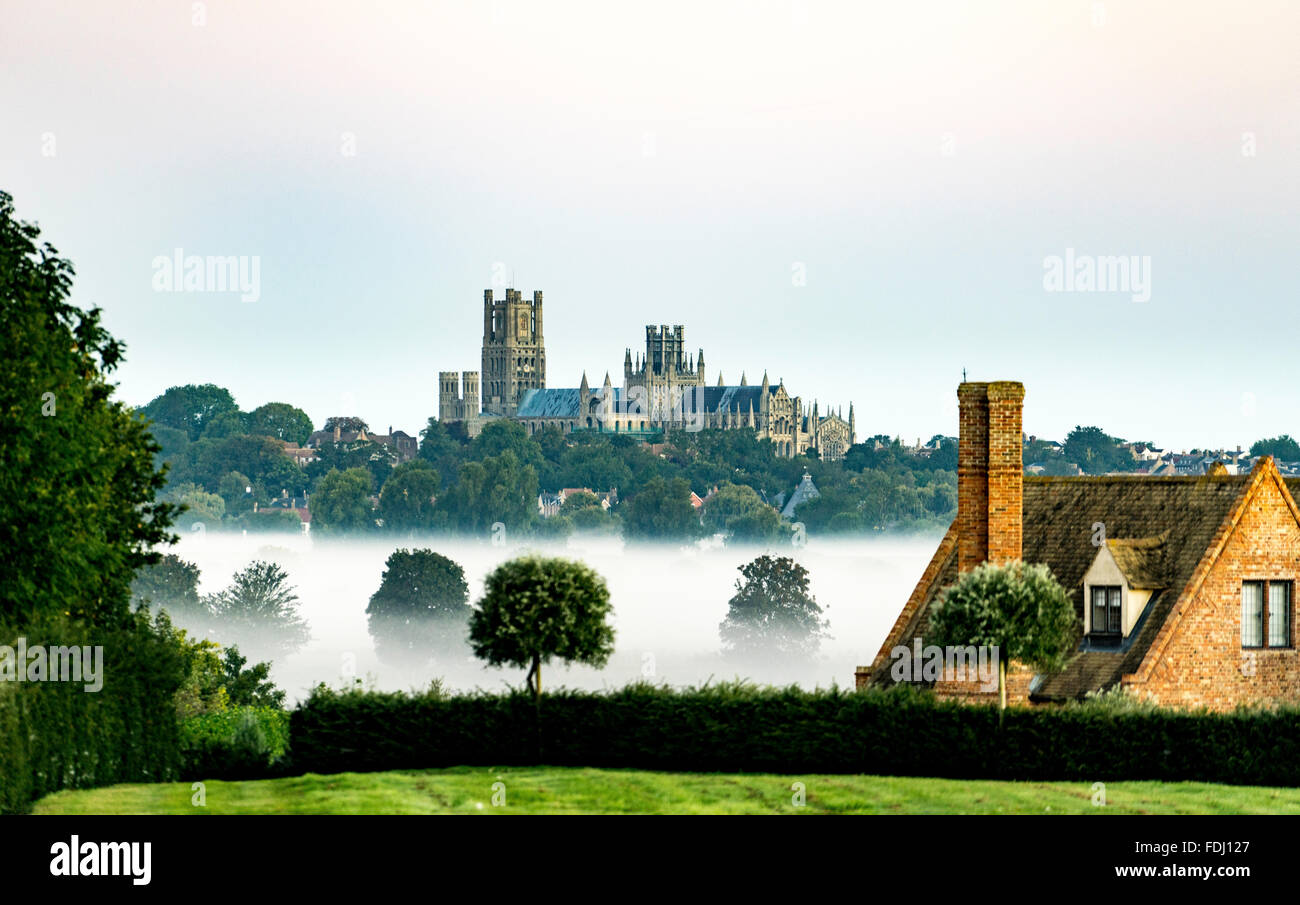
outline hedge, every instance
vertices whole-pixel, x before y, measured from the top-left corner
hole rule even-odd
[[[433,768],[469,764],[498,766],[563,765],[703,772],[846,773],[1048,781],[1188,780],[1251,785],[1300,785],[1300,710],[1217,713],[1123,709],[1103,705],[998,709],[936,700],[927,693],[905,687],[864,691],[779,689],[730,684],[683,690],[639,684],[604,692],[559,690],[545,695],[538,709],[527,693],[445,695],[316,690],[289,717],[293,773]]]
[[[181,761],[173,695],[183,669],[177,649],[137,621],[116,629],[94,629],[57,621],[47,621],[20,629],[0,629],[0,639],[12,648],[18,637],[25,637],[29,646],[78,645],[103,646],[102,690],[89,693],[82,684],[50,681],[40,682],[0,681],[0,813],[23,813],[36,798],[64,788],[85,788],[122,782],[155,782],[176,779]]]

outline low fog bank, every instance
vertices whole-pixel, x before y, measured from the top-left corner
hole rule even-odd
[[[414,672],[379,662],[367,628],[366,605],[379,586],[387,557],[394,549],[427,547],[451,558],[464,567],[472,604],[480,598],[486,576],[503,560],[531,551],[583,560],[605,578],[611,591],[616,652],[603,670],[553,663],[543,669],[543,687],[616,688],[639,678],[680,685],[740,677],[767,684],[798,684],[805,687],[852,686],[854,668],[871,660],[934,551],[939,536],[909,536],[902,538],[810,539],[804,547],[688,547],[623,543],[619,538],[571,538],[566,541],[495,546],[490,543],[434,537],[411,539],[331,539],[290,534],[278,535],[209,532],[186,536],[171,551],[201,568],[200,594],[216,593],[227,585],[235,572],[257,559],[276,562],[288,572],[313,639],[297,653],[274,661],[272,677],[293,703],[322,681],[335,687],[352,675],[384,691],[426,686],[432,678],[441,677],[453,688],[498,690],[523,684],[524,670],[487,668],[465,648],[465,657]],[[819,660],[811,664],[764,663],[739,665],[722,657],[718,631],[739,577],[738,567],[764,552],[792,556],[809,570],[811,589],[829,621],[831,639],[823,642]]]

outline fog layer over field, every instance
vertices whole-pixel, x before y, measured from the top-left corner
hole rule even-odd
[[[852,687],[854,668],[871,660],[934,551],[938,537],[836,540],[809,539],[805,547],[781,546],[768,552],[792,556],[809,570],[812,591],[830,623],[831,640],[823,642],[820,658],[810,665],[775,662],[740,664],[722,657],[718,630],[739,575],[737,568],[765,550],[753,547],[626,545],[618,538],[571,539],[567,542],[494,545],[462,539],[328,539],[298,535],[248,535],[212,532],[185,536],[172,551],[201,568],[200,593],[212,594],[227,586],[234,572],[256,559],[275,561],[287,571],[300,599],[300,611],[310,625],[312,640],[299,652],[275,662],[272,677],[294,702],[320,681],[335,686],[353,676],[384,690],[418,688],[439,676],[454,688],[498,690],[523,683],[524,670],[488,668],[474,658],[466,645],[464,659],[438,663],[417,673],[379,663],[367,629],[366,605],[379,586],[386,558],[396,548],[428,547],[451,558],[464,567],[472,605],[481,597],[485,577],[500,561],[532,551],[578,559],[593,567],[609,583],[616,636],[615,654],[603,670],[553,663],[543,670],[544,689],[562,686],[592,689],[621,686],[638,678],[678,685],[741,677],[764,683]]]

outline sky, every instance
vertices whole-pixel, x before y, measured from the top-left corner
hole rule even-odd
[[[1232,446],[1300,429],[1297,363],[1290,351],[1300,230],[1300,5],[1283,2],[1153,2],[823,3],[808,1],[639,4],[538,2],[0,2],[0,188],[77,269],[74,302],[103,308],[106,324],[128,347],[116,379],[126,402],[142,405],[170,385],[213,382],[229,388],[244,409],[279,400],[303,407],[318,425],[331,414],[360,414],[375,428],[417,431],[436,410],[438,371],[480,370],[483,289],[544,290],[549,387],[620,378],[624,348],[643,349],[645,324],[684,324],[688,349],[704,348],[709,381],[771,378],[808,402],[855,408],[859,437],[882,433],[913,439],[957,432],[955,391],[960,379],[1024,381],[1026,431],[1058,439],[1079,423],[1175,449]],[[179,250],[186,256],[240,256],[258,291],[166,290],[161,263]],[[1119,255],[1129,265],[1113,288],[1085,275]]]

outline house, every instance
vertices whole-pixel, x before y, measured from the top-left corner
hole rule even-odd
[[[1240,704],[1300,702],[1300,654],[1296,649],[1295,583],[1300,574],[1300,513],[1294,500],[1300,481],[1282,477],[1270,456],[1259,457],[1248,474],[1233,475],[1219,462],[1204,475],[1062,477],[1022,476],[1020,433],[1024,388],[1018,382],[964,383],[958,389],[960,415],[958,513],[871,665],[857,668],[857,686],[889,684],[892,651],[924,639],[937,595],[961,573],[985,561],[1045,563],[1070,593],[1078,615],[1077,646],[1061,672],[1042,676],[1019,664],[1010,664],[1007,684],[1009,702],[1041,704],[1066,701],[1118,686],[1163,705],[1230,709]],[[997,695],[969,683],[933,682],[938,694],[976,700]]]

